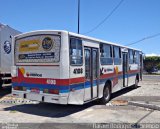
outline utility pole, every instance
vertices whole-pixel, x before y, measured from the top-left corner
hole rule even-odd
[[[80,24],[79,26],[80,22],[80,0],[78,0],[78,35],[80,31]]]

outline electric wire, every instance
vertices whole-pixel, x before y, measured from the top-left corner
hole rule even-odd
[[[124,0],[121,0],[113,9],[101,22],[92,29],[89,31],[85,33],[82,34],[87,34],[93,32],[94,31],[99,27],[107,20],[111,17],[111,16],[120,6]]]
[[[134,42],[124,45],[126,46],[130,46],[136,44],[145,40],[146,40],[157,37],[158,36],[160,36],[160,33],[159,33],[149,36],[143,38]]]

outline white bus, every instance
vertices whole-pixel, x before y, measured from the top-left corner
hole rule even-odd
[[[139,50],[130,48],[113,43],[100,40],[93,38],[70,32],[66,31],[50,30],[44,31],[37,31],[21,34],[14,37],[13,42],[14,45],[13,50],[13,58],[14,60],[12,68],[12,94],[17,97],[44,102],[54,103],[61,104],[75,104],[80,105],[96,99],[100,99],[102,103],[106,103],[110,100],[111,94],[124,88],[133,85],[137,86],[139,81],[142,79],[142,52]]]

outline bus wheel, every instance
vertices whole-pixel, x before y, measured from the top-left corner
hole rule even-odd
[[[104,88],[103,91],[103,97],[101,99],[101,103],[104,104],[108,103],[111,97],[111,92],[110,85],[111,84],[107,83]]]
[[[2,88],[3,82],[1,78],[0,81],[0,91]]]
[[[135,86],[133,87],[137,88],[138,86],[138,82],[139,82],[137,78],[135,80]]]
[[[135,84],[131,87],[134,89],[138,87],[138,85],[139,81],[137,77],[135,79]]]

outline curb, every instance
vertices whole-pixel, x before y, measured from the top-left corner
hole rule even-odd
[[[130,105],[142,107],[151,109],[160,111],[160,106],[152,104],[150,104],[139,102],[132,101],[128,101],[128,105]]]

